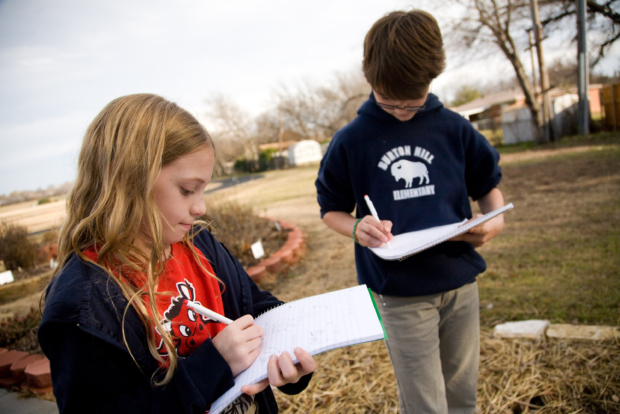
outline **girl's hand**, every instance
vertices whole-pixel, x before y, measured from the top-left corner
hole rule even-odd
[[[224,328],[221,332],[212,339],[212,343],[224,358],[231,368],[234,377],[249,367],[259,355],[261,340],[264,334],[263,328],[254,324],[254,319],[249,315],[245,315]]]
[[[475,247],[480,247],[501,233],[504,225],[504,218],[502,213],[500,215],[473,228],[466,233],[450,239],[452,241],[465,241],[470,243]],[[482,214],[476,214],[470,221],[478,218],[482,216]]]
[[[373,216],[367,215],[359,222],[355,230],[355,235],[360,245],[367,247],[378,247],[392,239],[393,235],[391,234],[392,222],[388,220],[377,221]]]
[[[242,386],[241,390],[244,394],[253,395],[258,393],[265,389],[269,384],[278,387],[291,383],[297,383],[301,377],[314,372],[317,367],[316,362],[310,354],[301,348],[296,348],[294,351],[299,363],[295,365],[288,351],[284,351],[280,356],[272,355],[269,360],[267,368],[268,370],[268,378],[255,384]]]

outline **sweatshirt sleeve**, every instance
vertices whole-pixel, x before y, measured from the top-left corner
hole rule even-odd
[[[190,356],[180,360],[176,371],[171,381],[162,387],[153,385],[154,378],[161,380],[163,375],[151,376],[152,369],[137,366],[135,362],[127,352],[84,331],[74,324],[51,323],[42,325],[39,334],[41,345],[50,362],[54,394],[61,414],[80,413],[187,413],[204,412],[209,404],[234,385],[232,374],[226,362],[209,340],[204,343]]]
[[[337,132],[333,138],[326,153],[321,161],[319,170],[318,177],[315,183],[317,190],[317,198],[320,208],[321,218],[329,211],[342,211],[350,214],[355,208],[355,200],[349,170],[349,162],[346,151]]]
[[[487,139],[472,127],[468,124],[464,132],[464,143],[466,167],[465,170],[465,177],[468,195],[475,201],[487,194],[498,185],[502,177],[501,167],[499,165],[499,152],[492,146],[491,146]]]

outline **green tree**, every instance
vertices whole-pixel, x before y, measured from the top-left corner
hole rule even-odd
[[[452,106],[459,106],[472,101],[481,97],[482,97],[482,93],[478,90],[474,88],[467,85],[463,85],[458,88],[454,99],[451,103]]]

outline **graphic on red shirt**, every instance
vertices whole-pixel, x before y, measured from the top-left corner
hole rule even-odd
[[[188,356],[207,338],[202,338],[198,339],[197,336],[203,336],[206,332],[207,337],[211,339],[211,335],[207,327],[208,324],[213,323],[220,324],[220,322],[198,314],[191,308],[187,306],[187,302],[191,301],[201,305],[200,301],[195,301],[195,290],[193,285],[186,279],[182,282],[175,283],[179,295],[171,299],[171,303],[167,310],[163,313],[164,318],[161,323],[171,335],[178,357],[184,357]],[[162,339],[159,345],[158,350],[161,355],[168,355]]]

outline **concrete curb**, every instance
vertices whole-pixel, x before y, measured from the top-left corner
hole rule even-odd
[[[551,324],[546,320],[527,320],[525,321],[509,322],[495,326],[493,333],[493,337],[509,339],[515,338],[520,339],[528,339],[540,341],[546,338],[564,339],[575,341],[610,341],[620,339],[620,328],[611,326],[597,326],[562,324]]]

